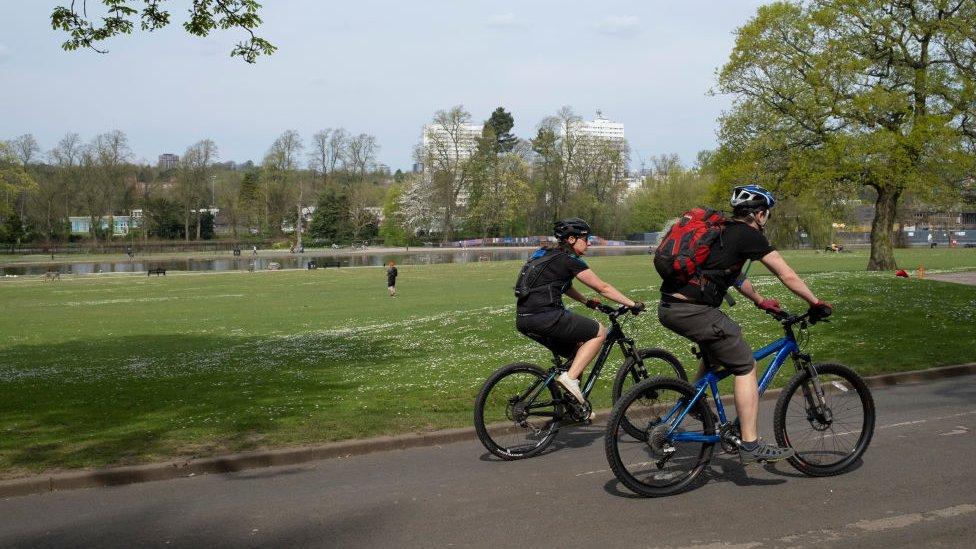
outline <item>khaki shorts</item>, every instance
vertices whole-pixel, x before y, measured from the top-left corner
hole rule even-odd
[[[658,310],[659,320],[665,327],[699,345],[708,355],[710,363],[714,366],[723,366],[735,375],[746,375],[754,368],[755,363],[751,349],[742,336],[741,328],[718,308],[694,303],[676,303],[672,301],[661,301]]]

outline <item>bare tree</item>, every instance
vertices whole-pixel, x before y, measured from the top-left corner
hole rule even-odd
[[[379,148],[375,136],[363,133],[347,139],[346,153],[348,162],[354,173],[359,176],[360,180],[364,180],[368,168],[375,163],[375,154]]]
[[[31,133],[27,133],[20,136],[11,141],[10,144],[18,158],[25,167],[29,165],[37,156],[41,149],[35,138]]]
[[[196,214],[196,239],[201,239],[201,211],[205,205],[207,194],[206,184],[212,183],[213,165],[218,159],[218,150],[216,145],[211,139],[204,139],[188,147],[181,158],[177,180],[177,188],[184,215],[184,237],[187,242],[190,238],[190,220],[192,212]]]
[[[327,176],[330,168],[329,155],[329,142],[333,129],[327,128],[315,133],[312,137],[312,148],[309,154],[309,165],[310,169],[324,177]]]
[[[442,237],[445,242],[453,236],[456,215],[459,210],[459,196],[467,190],[469,175],[469,159],[474,151],[476,138],[481,132],[473,132],[470,124],[471,114],[460,104],[446,111],[442,110],[435,113],[432,123],[425,127],[424,145],[418,150],[418,159],[425,165],[425,176],[430,178],[437,207],[443,208],[442,227]]]
[[[290,189],[294,186],[297,190],[297,213],[295,218],[296,246],[300,248],[302,244],[302,239],[304,184],[302,178],[298,177],[299,159],[304,148],[304,144],[299,133],[294,130],[287,130],[277,138],[271,147],[265,159],[265,168],[270,176],[268,184],[278,183],[281,197],[291,195]]]
[[[131,200],[132,189],[127,178],[131,171],[130,161],[132,154],[128,144],[128,139],[125,133],[118,129],[95,136],[89,147],[94,159],[98,182],[96,183],[103,196],[99,199],[102,211],[98,213],[99,217],[106,215],[112,216],[125,208]],[[110,235],[113,227],[108,227]]]
[[[667,178],[676,170],[682,169],[680,158],[677,154],[662,154],[653,156],[650,158],[652,169],[652,175],[657,179],[662,179]]]
[[[79,172],[78,167],[80,163],[83,150],[83,145],[80,137],[77,133],[69,132],[60,140],[55,148],[51,150],[50,155],[51,160],[57,167],[58,176],[61,189],[61,193],[63,208],[62,215],[66,220],[71,214],[70,198],[77,193],[79,182]]]
[[[348,133],[345,129],[340,127],[333,130],[328,141],[328,167],[329,173],[335,172],[337,164],[343,160],[344,152],[346,148],[346,144],[349,138]]]

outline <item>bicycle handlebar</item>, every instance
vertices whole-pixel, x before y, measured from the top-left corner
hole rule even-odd
[[[596,310],[608,315],[611,320],[615,319],[629,312],[632,312],[632,308],[627,306],[612,307],[608,305],[601,304],[596,307]]]
[[[812,325],[818,322],[831,322],[826,318],[817,318],[811,317],[810,310],[801,315],[794,315],[784,310],[782,310],[778,313],[770,311],[764,311],[782,323],[784,327],[789,327],[798,323],[804,322],[808,322]]]

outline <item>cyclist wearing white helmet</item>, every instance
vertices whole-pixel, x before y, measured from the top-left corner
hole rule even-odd
[[[574,357],[569,371],[562,373],[555,379],[582,404],[586,402],[579,386],[579,377],[598,352],[605,338],[606,328],[591,318],[564,309],[562,295],[567,296],[594,309],[600,304],[599,300],[583,296],[572,284],[573,280],[578,280],[608,299],[629,307],[637,314],[644,309],[644,304],[629,299],[611,285],[601,280],[582,258],[588,248],[589,225],[582,219],[572,218],[557,222],[554,227],[555,245],[541,248],[534,253],[522,269],[516,282],[517,312],[516,326],[518,331],[564,357]]]
[[[776,201],[771,192],[757,185],[735,186],[730,201],[734,214],[726,224],[719,239],[702,265],[702,270],[706,275],[703,283],[687,284],[672,280],[664,280],[658,315],[663,326],[697,343],[707,354],[711,363],[726,368],[734,374],[734,393],[741,433],[740,459],[745,463],[776,461],[793,455],[792,449],[778,447],[758,439],[758,383],[752,350],[742,337],[741,327],[719,309],[729,287],[734,286],[760,309],[769,312],[781,312],[778,300],[763,297],[747,279],[737,283],[746,260],[759,260],[792,292],[809,303],[812,316],[823,318],[831,314],[831,306],[818,299],[762,234]],[[706,372],[700,370],[699,379]]]

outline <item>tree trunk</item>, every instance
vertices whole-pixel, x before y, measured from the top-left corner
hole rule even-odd
[[[897,268],[893,252],[892,237],[892,231],[896,213],[897,205],[902,189],[894,189],[887,187],[876,188],[878,194],[875,207],[875,215],[872,223],[871,240],[871,252],[867,270],[872,271],[893,270]]]
[[[303,192],[303,188],[300,181],[299,186],[299,193],[297,222],[295,227],[296,231],[296,250],[301,250],[302,246],[302,227],[303,221],[302,210]]]

